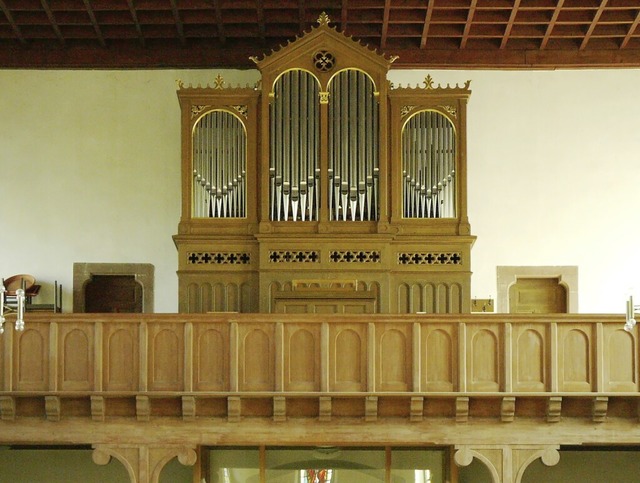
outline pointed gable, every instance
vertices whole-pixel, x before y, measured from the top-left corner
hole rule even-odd
[[[353,68],[365,71],[374,71],[386,74],[396,57],[388,58],[342,32],[337,31],[336,27],[330,26],[330,18],[324,12],[318,19],[318,25],[277,50],[265,55],[260,60],[256,57],[251,57],[263,75],[276,69],[281,71],[293,68],[300,68],[315,72],[334,72],[347,68]]]

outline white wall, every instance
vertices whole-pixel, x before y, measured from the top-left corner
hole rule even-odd
[[[256,81],[256,71],[34,71],[0,70],[0,276],[31,272],[44,286],[38,302],[51,303],[53,280],[63,284],[65,312],[71,310],[73,262],[152,263],[155,267],[155,312],[177,311],[177,253],[171,237],[176,233],[180,214],[180,118],[175,79],[190,83],[211,83],[218,72],[230,83]],[[622,312],[631,289],[640,297],[635,275],[640,262],[635,240],[640,230],[637,218],[640,205],[634,189],[640,185],[638,120],[640,116],[640,99],[635,91],[640,83],[640,70],[584,70],[576,71],[431,71],[436,82],[454,83],[472,79],[468,121],[469,209],[472,232],[479,237],[472,251],[473,296],[496,298],[496,265],[577,265],[579,269],[580,312]],[[391,71],[389,78],[396,84],[421,84],[427,71]]]

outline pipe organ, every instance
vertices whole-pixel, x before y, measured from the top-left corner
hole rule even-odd
[[[178,94],[182,116],[182,216],[174,240],[178,250],[179,310],[183,312],[392,313],[462,313],[470,311],[470,252],[475,238],[470,233],[466,197],[466,105],[470,95],[469,84],[441,87],[428,76],[421,87],[393,86],[386,78],[394,59],[381,55],[331,27],[327,15],[322,15],[314,28],[277,50],[254,60],[262,80],[255,86],[228,86],[220,75],[209,87],[179,85]]]

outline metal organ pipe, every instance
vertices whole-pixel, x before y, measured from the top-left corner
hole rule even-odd
[[[193,137],[193,217],[229,218],[246,216],[246,133],[243,124],[238,117],[227,111],[217,110],[205,114],[195,125]]]
[[[372,80],[363,72],[355,70],[345,70],[336,75],[332,80],[329,90],[330,94],[329,115],[329,165],[328,170],[329,186],[327,192],[329,200],[329,215],[331,220],[339,221],[357,221],[376,220],[378,215],[378,180],[379,176],[378,141],[378,107]]]
[[[405,124],[402,135],[403,179],[403,214],[405,218],[448,218],[456,216],[455,207],[456,192],[455,173],[455,132],[452,124],[447,117],[437,111],[422,111],[413,115]]]
[[[298,221],[317,220],[319,199],[317,194],[319,154],[319,89],[315,78],[309,73],[299,70],[291,70],[283,74],[275,83],[270,112],[270,165],[269,169],[270,181],[270,207],[271,219],[275,221]]]

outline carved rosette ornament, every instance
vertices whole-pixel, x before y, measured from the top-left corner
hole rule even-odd
[[[321,72],[328,72],[332,70],[335,65],[335,59],[334,55],[330,52],[326,51],[319,51],[314,54],[313,59],[314,65],[316,69]]]

